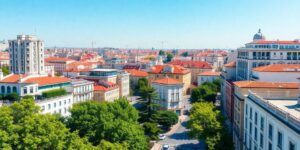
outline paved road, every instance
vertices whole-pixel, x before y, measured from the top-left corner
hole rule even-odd
[[[205,147],[204,142],[199,142],[198,140],[190,139],[187,134],[188,130],[186,127],[188,119],[189,119],[188,116],[185,115],[181,117],[182,119],[182,120],[179,127],[177,129],[173,134],[167,136],[166,139],[163,140],[158,143],[162,145],[167,144],[171,145],[170,146],[170,150],[205,150]],[[190,103],[186,100],[184,105],[186,109],[190,109],[191,107]],[[188,99],[187,97],[186,99]]]

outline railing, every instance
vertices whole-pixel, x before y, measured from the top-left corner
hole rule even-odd
[[[258,104],[262,107],[269,111],[276,116],[280,118],[284,121],[290,125],[294,127],[298,130],[300,131],[300,118],[298,118],[294,116],[288,112],[282,109],[271,103],[267,100],[266,100],[255,93],[251,91],[249,91],[249,93],[248,97],[252,100]]]

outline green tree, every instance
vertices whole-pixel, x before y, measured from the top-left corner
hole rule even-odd
[[[143,125],[144,130],[146,135],[152,140],[157,140],[158,138],[158,134],[162,131],[160,130],[162,129],[158,128],[158,124],[154,122],[145,122]]]
[[[154,122],[156,122],[161,125],[166,129],[170,129],[170,127],[178,122],[178,116],[175,112],[166,110],[159,110],[161,111],[157,111],[153,116],[153,118],[152,116]]]
[[[137,94],[139,94],[141,89],[144,87],[150,86],[149,85],[148,79],[143,77],[143,78],[138,79],[137,85],[136,86],[136,90]]]
[[[14,93],[11,93],[7,95],[5,95],[4,99],[6,100],[15,101],[19,101],[20,99],[19,94],[16,93],[16,92],[12,92]]]
[[[215,101],[217,94],[220,90],[220,81],[218,80],[216,80],[212,82],[205,82],[198,87],[193,89],[191,93],[191,99],[192,103],[198,102],[202,101],[215,102]]]
[[[127,149],[147,149],[147,143],[146,139],[144,135],[143,128],[139,125],[137,121],[138,117],[138,113],[125,99],[121,99],[111,103],[104,102],[102,103],[91,101],[75,104],[71,110],[71,117],[67,119],[67,124],[71,131],[78,131],[80,137],[87,137],[90,142],[94,145],[101,145],[101,141],[104,140],[114,144],[119,143],[123,145],[127,145]],[[109,146],[109,143],[104,143]]]
[[[220,111],[216,110],[215,109],[212,103],[206,102],[197,102],[199,103],[194,103],[190,113],[190,119],[188,122],[188,128],[190,129],[189,134],[190,137],[199,139],[200,140],[205,140],[206,143],[209,149],[214,150],[228,149],[232,149],[232,144],[231,139],[226,131],[226,129],[223,124],[224,119],[221,114]]]
[[[186,57],[189,55],[188,52],[185,52],[180,55]]]
[[[159,54],[160,56],[164,56],[165,55],[165,51],[161,50],[160,49]]]
[[[10,74],[9,67],[7,66],[3,66],[2,69],[2,71],[4,75],[5,76],[9,74]]]
[[[8,106],[2,106],[0,109],[0,116],[1,114],[0,123],[0,148],[3,149],[70,149],[67,143],[74,143],[73,139],[76,139],[76,143],[79,143],[78,145],[72,145],[73,149],[78,149],[79,144],[83,147],[83,145],[87,145],[75,134],[71,134],[64,124],[57,120],[55,116],[48,114],[44,115],[39,113],[40,110],[38,106],[37,107],[32,99],[25,99]],[[70,138],[71,135],[74,138]]]
[[[103,139],[100,143],[100,145],[98,146],[100,150],[122,150],[120,149],[124,150],[128,150],[127,149],[128,146],[125,144],[116,143],[112,143],[108,141],[104,140]]]
[[[172,53],[168,53],[167,56],[166,63],[171,62],[174,56]]]
[[[155,101],[157,98],[157,94],[154,88],[149,86],[145,86],[140,89],[140,94],[142,102],[141,103],[145,106],[141,109],[143,109],[141,112],[142,117],[141,115],[143,121],[151,121],[152,116],[154,112],[159,106],[158,104],[154,103],[154,99]]]

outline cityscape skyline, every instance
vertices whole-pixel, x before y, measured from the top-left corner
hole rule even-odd
[[[9,1],[3,0],[1,1],[6,4],[0,6],[0,16],[4,21],[0,30],[0,39],[10,40],[19,34],[34,34],[44,40],[46,47],[107,47],[130,48],[184,48],[188,49],[205,48],[216,48],[235,49],[252,40],[252,37],[260,27],[268,40],[292,40],[300,38],[300,23],[294,19],[300,17],[297,6],[299,6],[300,2],[295,0],[291,0],[287,3],[283,3],[279,0],[275,0],[257,1],[259,0],[238,2],[234,1],[193,1],[195,0],[184,1],[180,0],[176,1],[167,0],[163,1],[138,1],[134,0],[118,1],[89,1],[90,3],[83,1],[28,1],[22,5],[17,4],[21,1],[15,0]]]

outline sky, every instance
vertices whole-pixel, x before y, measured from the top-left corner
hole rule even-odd
[[[242,46],[246,43],[251,41],[255,33],[261,28],[263,34],[270,40],[289,40],[300,39],[300,0],[0,0],[0,40],[5,39],[15,39],[18,34],[32,34],[45,41],[45,45],[49,47],[55,46],[60,47],[108,47],[131,48],[218,48],[234,49]]]

